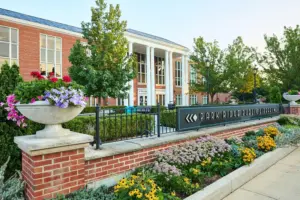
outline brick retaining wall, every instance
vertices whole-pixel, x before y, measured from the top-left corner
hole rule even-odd
[[[107,157],[99,158],[100,159],[89,160],[85,162],[85,180],[87,184],[91,182],[100,180],[114,175],[119,174],[150,163],[154,161],[154,152],[166,149],[170,147],[179,145],[184,143],[190,141],[197,139],[198,138],[193,139],[180,141],[149,148],[146,148],[138,151],[126,153],[119,154]],[[211,135],[223,138],[227,138],[232,136],[236,136],[240,137],[244,135],[245,132],[258,130],[259,128],[275,123],[273,122],[269,123],[261,124],[260,125],[247,127],[239,129],[234,129],[216,133]]]

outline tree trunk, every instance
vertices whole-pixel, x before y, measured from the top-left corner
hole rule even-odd
[[[210,97],[212,104],[214,102],[213,99],[216,93],[212,93],[211,92]]]

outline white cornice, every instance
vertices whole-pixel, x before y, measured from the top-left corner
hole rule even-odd
[[[163,49],[172,52],[176,52],[185,55],[187,55],[189,51],[190,50],[186,48],[179,45],[172,44],[158,40],[153,39],[135,34],[127,32],[126,31],[124,35],[125,35],[127,39],[131,42],[138,43],[156,48]],[[38,23],[11,17],[3,15],[0,15],[0,20],[7,21],[7,22],[19,24],[36,28],[52,31],[63,34],[65,34],[73,36],[80,38],[82,38],[82,34],[67,30],[45,25]]]

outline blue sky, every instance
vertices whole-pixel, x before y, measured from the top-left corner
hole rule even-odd
[[[270,35],[274,33],[281,36],[284,26],[294,26],[300,23],[300,0],[213,0],[209,1],[199,0],[107,0],[107,3],[120,4],[122,12],[122,18],[128,22],[128,28],[135,29],[166,38],[192,49],[193,45],[193,38],[203,36],[207,41],[218,40],[222,48],[226,48],[237,36],[242,36],[246,44],[254,47],[258,47],[261,52],[264,47],[264,42],[263,35],[266,34]],[[2,0],[0,7],[19,12],[76,26],[80,26],[81,21],[88,21],[90,18],[90,7],[94,5],[94,0],[6,0]]]

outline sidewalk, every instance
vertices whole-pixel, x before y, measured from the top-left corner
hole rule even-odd
[[[253,179],[231,194],[222,200],[300,200],[300,147],[294,151],[286,157],[281,160],[264,172]]]

